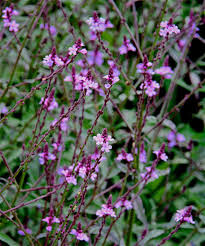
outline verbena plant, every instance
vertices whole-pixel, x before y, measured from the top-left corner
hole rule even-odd
[[[1,174],[0,183],[0,237],[1,245],[65,245],[117,245],[121,246],[142,245],[204,245],[204,208],[205,200],[204,193],[205,184],[204,169],[205,145],[204,120],[205,106],[204,91],[204,39],[203,34],[205,1],[143,0],[111,0],[105,1],[81,0],[25,0],[13,1],[5,0],[0,3],[1,16],[0,49],[0,137]]]

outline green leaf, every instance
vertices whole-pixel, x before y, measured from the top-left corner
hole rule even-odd
[[[0,240],[6,243],[10,246],[19,246],[19,244],[18,244],[12,239],[7,235],[2,233],[0,233]]]

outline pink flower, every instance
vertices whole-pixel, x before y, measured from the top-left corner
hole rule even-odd
[[[53,58],[52,60],[52,55],[50,54],[46,56],[43,58],[43,63],[45,66],[52,67],[54,63]]]
[[[165,78],[170,79],[171,78],[171,74],[173,74],[173,73],[172,69],[168,66],[163,66],[160,68],[155,70],[155,73],[158,74],[159,74]]]
[[[82,232],[80,232],[74,229],[72,229],[70,233],[70,234],[75,235],[77,239],[81,241],[85,241],[88,242],[89,240],[88,236],[84,233]]]
[[[9,27],[9,31],[14,32],[18,32],[18,30],[19,24],[15,22],[17,21],[14,20],[10,22]]]
[[[103,63],[103,54],[97,49],[93,50],[95,51],[88,51],[88,55],[87,60],[89,64],[89,65],[93,66],[91,65],[96,65],[101,66]]]
[[[70,234],[75,235],[77,240],[84,241],[88,242],[89,240],[88,236],[84,233],[83,234],[82,228],[80,223],[79,222],[77,229],[76,231],[76,229],[72,229],[70,233]]]
[[[133,207],[131,202],[127,200],[123,199],[119,200],[115,205],[115,208],[124,207],[126,208],[126,210],[132,209],[132,207]]]
[[[102,133],[103,134],[96,134],[98,135],[93,137],[93,138],[96,142],[97,145],[102,145],[101,151],[102,150],[104,152],[109,152],[110,149],[112,149],[112,146],[110,145],[109,144],[110,141],[114,141],[114,139],[109,135],[107,135],[107,129],[105,128]]]
[[[126,38],[126,36],[124,36],[123,44],[119,49],[120,54],[125,54],[129,52],[127,51],[134,51],[132,52],[136,51],[136,48],[131,44],[129,39]]]
[[[66,170],[62,170],[64,171],[60,171],[62,172],[60,173],[64,175],[67,182],[67,183],[71,184],[70,183],[74,185],[78,185],[77,184],[76,178],[72,175],[72,171]]]
[[[160,27],[160,33],[159,31],[160,36],[165,37],[166,37],[173,34],[173,33],[177,34],[181,32],[180,31],[178,27],[172,23],[172,19],[171,18],[169,22],[167,21],[161,22],[160,25],[161,29]]]
[[[106,28],[105,22],[106,24],[106,22],[104,18],[99,18],[96,12],[94,12],[93,15],[93,17],[90,17],[87,21],[86,19],[86,23],[90,26],[90,30],[96,32],[103,32]]]
[[[47,217],[41,220],[47,223],[48,225],[46,228],[47,231],[51,231],[52,229],[52,224],[55,223],[60,223],[60,220],[54,216],[55,217],[50,216],[48,217]]]
[[[55,109],[56,108],[58,108],[58,104],[55,100],[55,99],[54,97],[50,103],[50,99],[48,98],[45,99],[45,102],[43,97],[42,96],[40,103],[38,104],[42,104],[43,102],[44,101],[44,108],[48,110],[49,111],[51,111]]]
[[[78,50],[79,49],[75,46],[77,45],[74,45],[67,50],[69,50],[68,54],[71,55],[76,55]]]
[[[22,236],[26,236],[25,235],[24,231],[20,230],[18,230],[18,234]],[[32,232],[29,228],[25,228],[25,231],[29,234],[33,233]]]
[[[48,153],[43,152],[39,154],[39,161],[41,165],[45,164],[48,160],[55,160],[56,158],[54,154],[48,152]]]
[[[129,162],[133,161],[134,159],[132,154],[131,153],[127,153],[123,150],[122,149],[122,153],[121,153],[117,156],[116,160],[120,161],[123,160],[127,160]]]
[[[170,131],[168,135],[167,136],[168,142],[169,140],[168,147],[172,148],[170,147],[173,147],[179,143],[186,141],[186,139],[184,135],[179,133],[177,133],[174,131]]]
[[[116,215],[113,209],[111,209],[113,208],[107,205],[108,204],[103,204],[101,209],[96,211],[96,215],[100,217],[107,216],[116,217]]]
[[[159,151],[154,151],[153,153],[157,155],[157,157],[158,157],[162,160],[166,162],[168,159],[168,155],[167,157],[166,153],[161,153],[159,157]]]
[[[141,173],[140,175],[143,179],[147,180],[151,178],[153,180],[158,178],[159,177],[156,171],[151,169],[153,168],[151,167],[146,167],[147,172],[145,173]]]
[[[175,216],[175,220],[176,222],[180,221],[184,222],[183,221],[189,222],[187,223],[195,224],[195,222],[193,220],[191,213],[192,207],[190,206],[188,207],[186,207],[180,210],[177,210],[177,212]]]
[[[59,66],[63,66],[64,64],[64,62],[60,59],[62,58],[59,58],[56,54],[54,60],[56,65]]]

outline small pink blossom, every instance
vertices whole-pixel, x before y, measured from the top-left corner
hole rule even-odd
[[[119,52],[121,55],[124,54],[128,53],[130,51],[134,51],[132,52],[136,51],[136,48],[131,44],[129,39],[126,38],[126,36],[124,36],[123,45],[119,48]]]
[[[131,207],[133,207],[131,202],[127,200],[123,199],[119,200],[115,205],[115,208],[124,207],[127,209],[125,210],[129,210],[133,208]]]
[[[155,73],[158,74],[159,74],[165,78],[170,79],[172,74],[173,74],[173,73],[172,69],[168,66],[162,66],[162,67],[155,70]]]
[[[47,231],[51,231],[52,229],[52,224],[55,223],[60,223],[60,220],[54,216],[55,217],[50,216],[48,217],[47,217],[41,220],[47,223],[48,225],[46,228]]]
[[[147,180],[151,178],[153,180],[158,178],[159,177],[156,171],[154,169],[153,171],[151,167],[146,167],[147,172],[145,173],[141,173],[140,175],[143,179]]]
[[[54,60],[55,60],[55,64],[58,66],[63,66],[64,64],[64,62],[60,59],[62,58],[59,58],[56,54]]]
[[[172,23],[172,19],[170,19],[169,23],[168,21],[164,21],[160,23],[160,33],[159,31],[160,36],[165,37],[166,37],[173,34],[173,33],[177,34],[181,32],[180,31],[178,27]]]
[[[193,224],[195,224],[195,222],[193,220],[191,213],[191,208],[192,210],[191,205],[190,207],[186,207],[180,210],[177,210],[177,212],[175,216],[175,220],[176,222],[180,221],[184,222],[183,221]]]
[[[18,31],[19,24],[15,22],[17,21],[14,20],[10,22],[9,27],[9,31],[17,33],[15,32],[19,32]]]
[[[117,156],[116,160],[120,161],[123,160],[127,160],[129,162],[133,161],[134,159],[132,154],[130,153],[126,153],[123,149],[122,152]]]
[[[100,217],[107,216],[116,217],[116,215],[113,209],[111,209],[113,208],[107,205],[108,204],[103,204],[101,209],[96,211],[96,215]]]
[[[109,141],[110,142],[115,140],[109,135],[107,135],[107,129],[104,129],[102,134],[96,134],[98,135],[93,137],[93,138],[96,142],[97,145],[102,145],[101,151],[102,150],[104,152],[109,152],[112,147],[113,146],[109,145]]]
[[[106,20],[103,18],[99,18],[96,12],[94,12],[93,15],[93,17],[90,17],[87,21],[86,19],[86,23],[90,26],[90,30],[94,32],[103,32],[106,28]]]
[[[159,153],[159,150],[157,151],[152,152],[158,156],[156,157],[158,157],[162,160],[166,162],[168,159],[168,155],[167,157],[166,153],[161,153],[159,157],[159,155],[160,151]]]
[[[43,58],[43,63],[45,66],[52,67],[54,63],[53,58],[52,60],[52,55],[50,54],[46,56]]]
[[[25,234],[23,230],[18,230],[18,234],[22,236],[25,236]],[[29,234],[33,233],[32,232],[29,228],[25,228],[25,231]]]
[[[75,177],[73,176],[71,171],[67,170],[62,170],[64,171],[60,171],[62,172],[60,173],[64,175],[67,182],[67,183],[71,184],[70,183],[74,185],[77,185],[77,182]]]
[[[88,242],[89,240],[88,236],[84,233],[82,232],[80,232],[74,229],[72,229],[70,233],[70,234],[75,235],[77,240],[84,241]]]

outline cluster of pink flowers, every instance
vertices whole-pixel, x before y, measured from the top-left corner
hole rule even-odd
[[[167,157],[166,153],[161,153],[160,150],[152,152],[157,155],[157,157],[166,162],[168,159],[168,155]]]
[[[52,52],[52,53],[48,55],[43,58],[43,63],[45,66],[52,67],[55,65],[58,66],[63,66],[64,64],[64,62],[62,58],[61,58],[56,55],[56,52]]]
[[[158,178],[159,177],[157,173],[154,169],[151,168],[153,167],[147,167],[145,168],[147,172],[143,173],[140,174],[140,175],[143,179],[148,180],[149,179],[153,181],[154,180]]]
[[[47,98],[42,97],[40,103],[38,104],[43,104],[43,108],[47,110],[49,112],[55,109],[56,108],[58,108],[58,104],[55,100],[54,96],[55,90],[53,89],[50,94]]]
[[[69,118],[63,118],[62,121],[61,121],[59,126],[62,131],[66,132],[68,128],[68,122]],[[58,119],[55,119],[51,124],[53,127],[58,121]]]
[[[112,146],[108,143],[115,140],[109,135],[107,135],[107,129],[105,128],[102,133],[103,134],[98,133],[96,137],[95,135],[93,138],[96,142],[97,145],[101,145],[102,146],[101,149],[102,152],[109,152],[112,147]]]
[[[89,237],[84,233],[83,233],[80,222],[78,225],[77,231],[76,229],[72,229],[70,233],[70,234],[75,235],[77,240],[84,241],[88,242],[89,241]]]
[[[101,66],[103,63],[103,56],[102,52],[99,51],[98,46],[96,49],[92,51],[88,51],[87,62],[88,60],[89,65],[96,65]]]
[[[133,208],[132,203],[124,198],[120,199],[115,205],[115,208],[124,207],[127,209],[125,210],[129,210]]]
[[[164,37],[168,37],[168,36],[173,34],[173,33],[177,34],[181,32],[180,31],[179,28],[175,25],[173,23],[172,17],[169,21],[168,23],[168,21],[164,21],[160,23],[160,33],[159,31],[160,36]]]
[[[178,144],[179,143],[184,142],[186,139],[184,135],[179,133],[177,133],[174,131],[170,131],[168,135],[167,134],[168,143],[169,141],[168,146],[170,148],[171,148]]]
[[[92,32],[102,32],[106,30],[107,28],[111,28],[113,27],[112,23],[108,20],[105,20],[105,19],[101,17],[99,18],[96,12],[94,12],[93,15],[93,17],[90,17],[87,21],[86,19],[86,23],[90,26],[91,34],[92,36]],[[92,37],[92,40],[94,40],[96,39]]]
[[[49,161],[47,160],[55,160],[56,158],[57,157],[53,154],[49,152],[48,151],[48,144],[46,143],[44,147],[44,148],[43,152],[38,154],[39,158],[39,162],[42,166],[43,165]]]
[[[102,217],[107,216],[116,217],[116,215],[113,209],[112,203],[111,199],[112,201],[112,199],[111,195],[108,199],[107,203],[102,205],[100,210],[97,210],[96,213],[97,216]]]
[[[126,54],[130,51],[134,51],[132,52],[136,51],[136,48],[131,44],[129,39],[125,38],[127,37],[125,36],[124,35],[123,44],[119,49],[119,52],[122,56],[122,54]]]
[[[75,73],[71,75],[73,76],[66,76],[64,80],[65,81],[72,81],[74,85],[74,89],[78,91],[81,91],[86,90],[86,95],[88,96],[92,93],[92,89],[97,90],[98,88],[98,83],[94,82],[93,78],[89,70],[86,75],[81,74],[77,74]]]
[[[139,159],[141,163],[146,163],[147,162],[147,158],[146,153],[144,146],[144,143],[142,143],[140,147]],[[139,149],[135,148],[135,154],[138,154],[138,150]]]
[[[109,72],[109,74],[104,76],[105,77],[102,77],[106,79],[108,83],[105,84],[105,88],[107,89],[111,87],[112,85],[119,81],[119,77],[115,75],[112,67],[110,67]]]
[[[122,149],[121,153],[117,156],[116,160],[120,161],[123,160],[127,160],[125,161],[130,162],[134,160],[133,155],[130,153],[126,153],[124,149]]]
[[[77,185],[77,181],[75,177],[72,173],[72,170],[66,169],[67,170],[63,170],[62,169],[61,174],[65,176],[66,182],[69,184]]]
[[[47,23],[46,24],[42,24],[40,25],[40,29],[42,29],[49,30],[52,36],[56,36],[57,32],[56,28],[53,26],[51,24],[49,28],[49,25]]]
[[[140,89],[145,91],[146,94],[150,97],[152,97],[156,95],[157,93],[157,89],[161,88],[160,87],[159,84],[155,81],[152,80],[152,76],[154,73],[151,67],[152,67],[152,63],[148,61],[147,57],[145,55],[144,60],[144,62],[137,65],[137,72],[143,74],[144,78],[144,80],[142,84],[140,85]]]
[[[22,236],[25,236],[25,234],[23,230],[18,230],[18,234]],[[25,228],[23,229],[27,232],[25,233],[32,234],[32,232],[29,228]]]
[[[159,74],[163,77],[167,79],[170,79],[173,73],[173,70],[168,66],[162,66],[162,67],[155,70],[155,73],[158,74]]]
[[[175,216],[175,221],[178,222],[178,221],[192,223],[190,224],[195,224],[195,222],[193,220],[191,213],[192,207],[190,206],[188,207],[186,207],[180,210],[177,210],[177,212]]]
[[[39,154],[39,162],[42,166],[44,164],[49,160],[55,160],[56,159],[55,155],[49,152],[47,153],[43,152]]]
[[[73,46],[69,47],[68,52],[69,55],[73,55],[74,56],[78,54],[79,53],[86,55],[87,54],[87,50],[85,48],[81,49],[84,45],[82,41],[80,39],[78,40],[77,40]]]
[[[2,11],[3,13],[2,17],[4,20],[3,19],[4,23],[4,27],[9,27],[9,31],[12,32],[16,32],[14,33],[18,32],[19,23],[18,25],[15,20],[12,20],[12,16],[15,16],[19,14],[18,11],[14,10],[13,7],[14,6],[9,6],[11,7],[7,7]]]
[[[47,217],[41,220],[47,223],[48,225],[46,228],[47,231],[51,231],[52,229],[52,224],[55,223],[60,223],[60,220],[54,216],[51,216]]]

